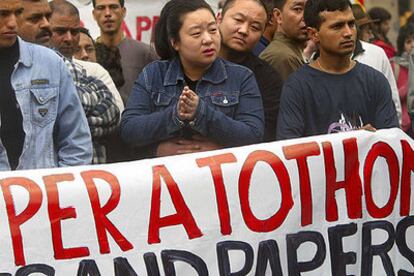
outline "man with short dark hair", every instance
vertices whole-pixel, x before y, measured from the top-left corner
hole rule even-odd
[[[259,41],[256,45],[253,51],[253,53],[257,56],[259,56],[270,43],[272,40],[276,31],[278,26],[276,18],[276,0],[262,0],[267,9],[268,15],[268,20],[266,24],[265,29]]]
[[[308,0],[305,7],[304,18],[309,30],[310,37],[319,47],[320,55],[313,63],[304,66],[291,75],[283,87],[277,131],[278,139],[289,139],[299,137],[360,129],[372,130],[399,126],[395,107],[391,98],[391,89],[383,74],[372,68],[351,59],[355,48],[356,36],[355,19],[352,12],[349,0]]]
[[[133,84],[145,65],[157,59],[155,52],[150,46],[146,44],[127,37],[123,33],[121,26],[126,13],[126,9],[123,0],[93,0],[93,16],[99,27],[101,33],[95,42],[101,43],[109,47],[118,47],[120,52],[122,69],[125,82],[123,86],[120,89],[120,93],[125,105],[131,91]]]
[[[276,70],[280,72],[284,81],[285,81],[290,74],[300,68],[304,63],[303,52],[307,39],[307,29],[303,17],[303,11],[306,0],[276,0],[276,3],[274,11],[276,19],[278,25],[272,41],[260,55],[260,57],[271,65]]]
[[[85,112],[87,116],[93,140],[94,151],[93,164],[107,163],[107,151],[103,141],[110,135],[116,131],[119,123],[120,113],[120,108],[117,106],[114,94],[119,92],[111,90],[99,79],[95,76],[88,74],[84,66],[80,64],[77,60],[73,60],[73,56],[79,44],[80,32],[80,17],[78,9],[71,3],[65,0],[57,0],[49,2],[52,12],[50,19],[50,25],[52,33],[50,45],[65,57],[65,61],[72,73]],[[91,63],[92,67],[95,64]]]
[[[222,39],[222,46],[220,52],[220,56],[235,63],[245,66],[252,70],[255,75],[262,97],[265,115],[265,128],[264,141],[272,141],[276,139],[276,126],[282,82],[280,74],[276,71],[268,64],[253,54],[252,51],[259,40],[264,30],[268,17],[266,6],[259,0],[229,0],[225,2],[222,12],[218,17],[219,28]]]
[[[0,117],[0,170],[16,170],[58,167],[90,164],[92,157],[92,149],[91,138],[86,119],[72,80],[64,63],[54,52],[47,48],[28,43],[17,37],[18,25],[18,20],[23,17],[23,6],[20,0],[1,0],[0,5]],[[33,12],[37,15],[31,18],[32,25],[43,25],[42,19],[46,14],[36,8]],[[38,1],[32,0],[37,8],[43,5]],[[33,35],[33,39],[41,39],[41,36]]]

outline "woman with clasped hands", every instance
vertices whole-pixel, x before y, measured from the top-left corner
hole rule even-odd
[[[240,146],[260,142],[264,131],[264,117],[260,93],[253,74],[250,70],[217,57],[221,41],[214,14],[210,6],[202,0],[171,0],[163,8],[155,30],[155,47],[161,59],[146,66],[136,81],[122,117],[121,128],[121,136],[130,145],[150,147],[153,156],[164,156],[210,150],[226,147]]]

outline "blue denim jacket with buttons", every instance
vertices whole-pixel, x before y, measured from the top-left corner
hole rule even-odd
[[[195,124],[192,126],[193,130],[226,147],[239,146],[261,142],[264,130],[264,114],[261,97],[253,72],[245,67],[217,58],[198,82],[195,90],[200,99],[196,114]],[[184,86],[184,78],[179,59],[175,58],[171,60],[156,61],[146,66],[141,73],[135,83],[121,120],[121,136],[127,143],[137,146],[156,144],[161,141],[178,136],[183,125],[177,117],[177,103]]]
[[[89,164],[92,158],[92,147],[91,138],[87,121],[70,74],[62,59],[53,51],[44,47],[28,43],[18,38],[20,56],[11,76],[11,84],[15,92],[17,102],[22,113],[23,123],[23,128],[25,135],[22,152],[16,169],[30,169]],[[0,142],[0,170],[10,170],[5,147]]]

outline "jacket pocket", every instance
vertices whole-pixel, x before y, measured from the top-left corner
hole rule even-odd
[[[31,120],[33,124],[43,127],[55,120],[57,113],[57,95],[58,93],[57,88],[30,88],[31,100]]]
[[[222,112],[228,116],[233,117],[236,109],[239,103],[239,94],[238,90],[233,92],[214,92],[210,94],[210,98],[215,110],[218,110]]]
[[[156,109],[159,109],[167,107],[171,104],[173,97],[172,95],[168,94],[165,92],[153,92],[152,95],[152,99],[154,106],[155,104]]]

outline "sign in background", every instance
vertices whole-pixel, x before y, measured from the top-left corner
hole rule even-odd
[[[108,165],[77,167],[29,171],[4,172],[0,174],[0,275],[152,275],[398,275],[411,275],[414,271],[414,228],[412,184],[414,165],[414,142],[399,129],[374,132],[361,131],[248,146],[239,148]]]
[[[151,39],[151,34],[160,14],[161,9],[168,0],[126,0],[125,5],[127,12],[123,28],[126,35],[144,42],[150,43]],[[93,37],[95,38],[99,36],[99,29],[92,15],[92,4],[90,0],[70,0],[80,9],[81,19],[85,26],[90,30]],[[217,0],[209,0],[208,2],[214,10],[217,10]]]

